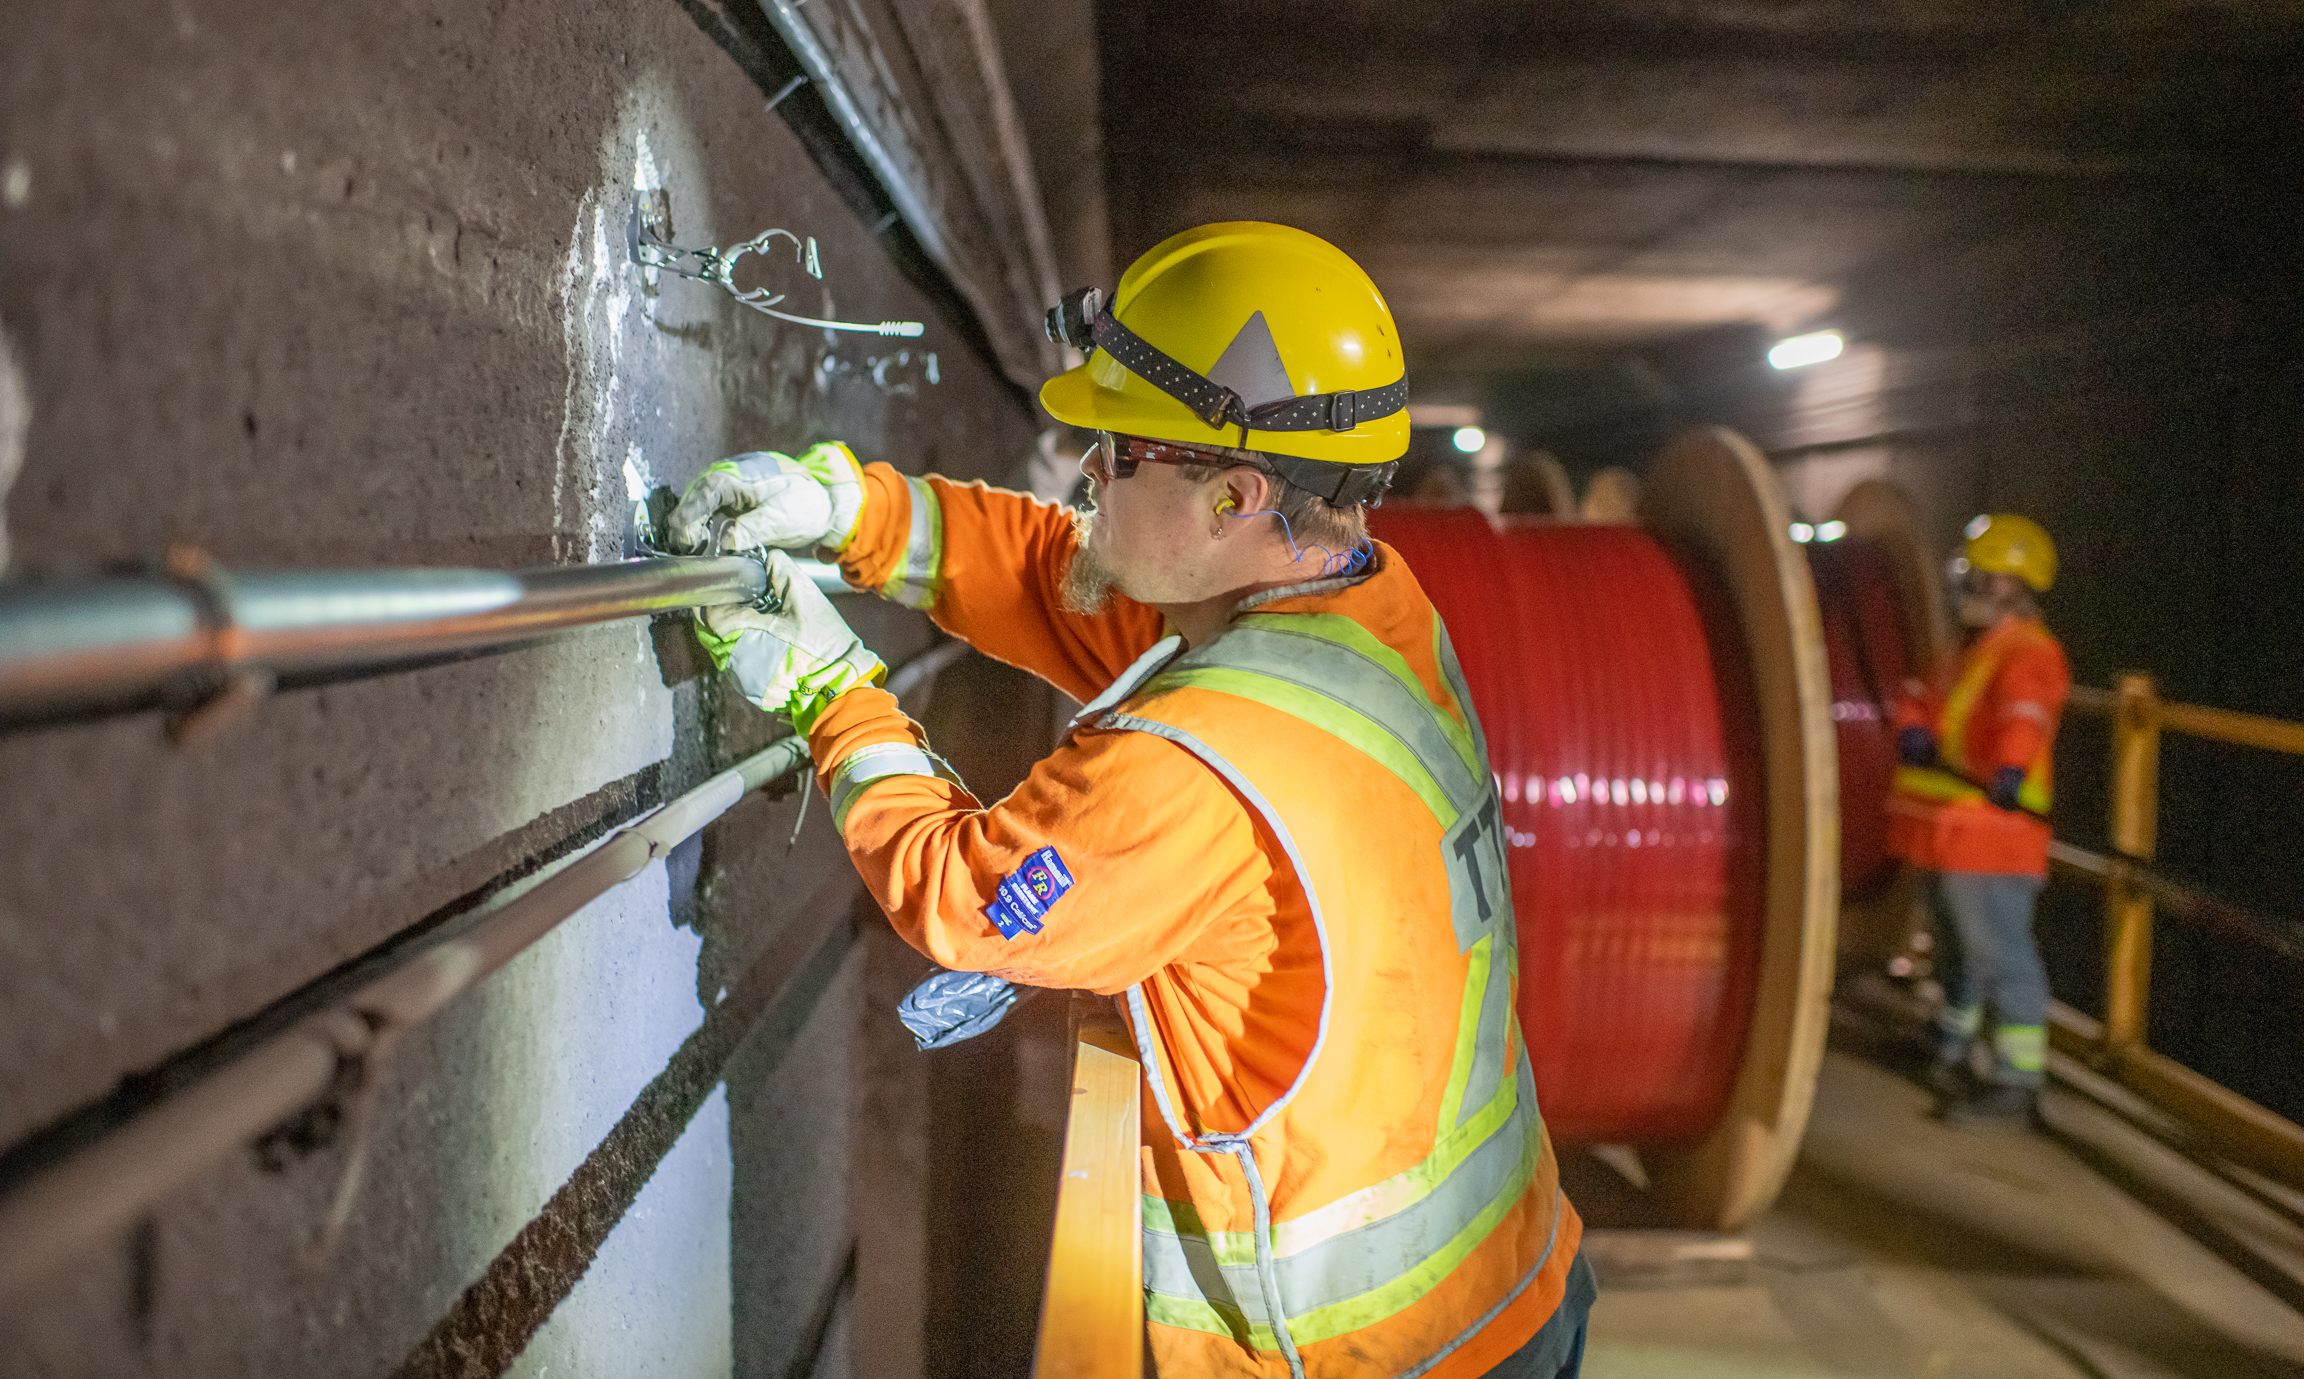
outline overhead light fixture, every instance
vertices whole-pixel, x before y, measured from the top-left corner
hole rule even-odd
[[[1775,369],[1784,370],[1808,366],[1833,359],[1842,353],[1846,341],[1839,331],[1822,331],[1787,338],[1777,343],[1768,353],[1768,361]]]
[[[1789,526],[1789,533],[1793,541],[1797,543],[1807,543],[1813,540],[1816,534],[1815,528],[1810,524],[1803,522],[1792,522]]]
[[[1822,542],[1836,541],[1847,534],[1847,525],[1844,521],[1832,520],[1818,525],[1815,530],[1815,540]]]
[[[1483,429],[1475,426],[1464,426],[1455,430],[1452,437],[1453,444],[1458,451],[1468,454],[1478,453],[1486,444],[1486,434]]]

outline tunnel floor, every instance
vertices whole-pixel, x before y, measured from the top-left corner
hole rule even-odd
[[[1800,1160],[1777,1206],[1750,1231],[1748,1258],[1712,1239],[1614,1228],[1637,1213],[1636,1193],[1596,1158],[1575,1154],[1563,1167],[1591,1227],[1587,1244],[1602,1279],[1583,1372],[1592,1379],[1676,1379],[1680,1376],[1916,1376],[1920,1379],[2153,1379],[2163,1376],[2297,1376],[2304,1364],[2304,1202],[2233,1169],[2214,1172],[2170,1147],[2171,1129],[2078,1066],[2060,1062],[2044,1098],[2040,1130],[1991,1134],[1956,1131],[1929,1118],[1929,1094],[1890,1067],[1885,1032],[1875,1017],[1839,1010]]]

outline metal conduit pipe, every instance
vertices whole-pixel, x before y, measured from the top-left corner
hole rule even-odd
[[[807,761],[804,739],[786,738],[627,826],[459,936],[437,945],[174,1094],[72,1157],[30,1178],[0,1199],[0,1301],[8,1298],[88,1248],[109,1240],[191,1178],[346,1085],[362,1083],[362,1061],[495,971],[587,904],[645,869],[750,793]]]
[[[666,557],[510,572],[456,569],[232,573],[195,556],[178,554],[165,572],[97,578],[23,579],[0,582],[0,728],[198,703],[234,689],[260,694],[277,687],[314,684],[511,647],[559,630],[683,609],[745,601],[764,591],[764,567],[751,559]]]
[[[71,1156],[0,1194],[0,1302],[123,1230],[186,1182],[316,1104],[372,1080],[363,1060],[374,1060],[395,1039],[495,971],[593,900],[638,874],[752,792],[808,763],[806,740],[788,736],[616,832],[458,936],[424,949],[396,968],[181,1089]],[[913,658],[893,672],[885,686],[900,698],[921,687],[968,648],[949,640]]]

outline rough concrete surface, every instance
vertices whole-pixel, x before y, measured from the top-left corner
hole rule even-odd
[[[633,486],[682,483],[721,453],[844,437],[866,456],[974,477],[1005,472],[1031,441],[1024,407],[883,255],[743,74],[678,4],[414,3],[305,9],[186,1],[18,8],[0,72],[0,510],[13,575],[157,560],[172,541],[193,543],[232,567],[552,564],[626,555]],[[820,810],[788,854],[793,798],[745,802],[680,853],[599,902],[400,1046],[377,1091],[366,1173],[341,1244],[318,1265],[304,1259],[348,1158],[341,1142],[274,1172],[238,1156],[1,1320],[0,1374],[730,1373],[841,1373],[855,1276],[848,1129],[858,1011],[848,868]],[[604,627],[510,654],[277,696],[208,746],[175,749],[152,714],[0,738],[0,1149],[23,1144],[115,1088],[487,886],[696,781],[781,731],[725,690],[673,620]],[[730,243],[775,225],[818,240],[823,280],[768,264],[807,313],[929,323],[901,363],[878,337],[813,331],[760,318],[708,286],[645,276],[626,261],[625,214],[635,185],[666,189],[679,244]],[[860,631],[893,662],[927,644],[918,615],[850,600]]]

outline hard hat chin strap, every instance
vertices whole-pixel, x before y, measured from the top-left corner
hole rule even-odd
[[[1241,448],[1248,450],[1247,431],[1352,431],[1359,423],[1393,415],[1407,406],[1408,386],[1405,376],[1380,389],[1304,395],[1248,407],[1237,392],[1185,366],[1119,322],[1098,288],[1084,288],[1069,294],[1046,315],[1049,338],[1087,353],[1098,348],[1159,390],[1183,404],[1211,428],[1242,427]],[[1398,467],[1397,460],[1374,465],[1352,465],[1257,451],[1283,478],[1339,507],[1378,501]]]

